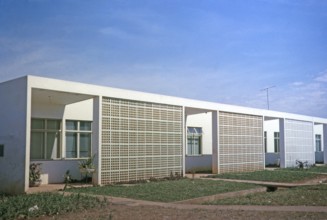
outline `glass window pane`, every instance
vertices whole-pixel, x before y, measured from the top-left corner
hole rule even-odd
[[[32,132],[31,135],[31,141],[30,158],[33,159],[44,159],[44,151],[43,153],[44,145],[44,133],[42,132]]]
[[[194,128],[197,134],[202,134],[202,128]]]
[[[69,130],[77,130],[77,121],[66,121],[66,129]]]
[[[198,137],[196,137],[194,138],[194,142],[193,149],[194,147],[193,151],[193,155],[199,155],[199,141]]]
[[[91,155],[90,156],[91,148],[91,134],[89,133],[81,133],[80,136],[80,155],[81,159],[83,157],[90,157]]]
[[[321,135],[317,134],[316,134],[315,138],[316,136],[316,151],[319,152],[322,150],[321,147]]]
[[[190,155],[192,155],[192,145],[193,147],[192,142],[192,137],[188,137],[188,144],[187,149],[188,147],[187,152],[187,154]]]
[[[67,131],[66,136],[66,158],[77,158],[77,134],[75,133],[68,133]]]
[[[60,120],[47,120],[47,129],[54,130],[60,130]]]
[[[32,129],[44,129],[45,127],[45,121],[42,119],[32,119],[31,126]]]
[[[87,131],[91,131],[91,122],[85,121],[81,121],[80,124],[80,130]]]
[[[47,142],[46,155],[46,159],[52,159],[59,158],[60,150],[59,146],[60,146],[59,134],[55,132],[48,132],[47,135]]]

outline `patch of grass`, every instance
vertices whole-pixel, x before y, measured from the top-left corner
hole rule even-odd
[[[204,204],[219,205],[277,205],[281,206],[286,205],[293,206],[300,206],[304,205],[311,206],[327,206],[327,187],[326,183],[321,185],[309,186],[298,187],[289,189],[279,190],[272,192],[267,192],[252,194],[245,196],[229,198],[206,203]]]
[[[313,166],[307,169],[302,169],[304,170],[297,168],[293,168],[279,169],[282,170],[293,171],[308,172],[323,173],[327,173],[327,165],[324,165],[320,166]]]
[[[279,170],[269,171],[267,170],[250,172],[238,173],[232,173],[220,174],[212,176],[210,177],[215,178],[231,179],[250,180],[260,181],[275,182],[294,182],[301,181],[318,177],[321,174],[310,173],[312,172],[307,172],[304,170],[297,172],[290,171],[286,169],[281,169]]]
[[[105,200],[101,201],[97,198],[89,196],[85,196],[78,194],[68,195],[64,196],[60,194],[54,193],[39,193],[35,194],[12,196],[0,195],[0,219],[7,219],[28,218],[42,216],[46,215],[51,216],[65,213],[70,212],[74,212],[89,209],[89,208],[102,207],[108,203]]]
[[[181,180],[152,182],[128,186],[121,185],[117,185],[98,187],[81,188],[69,189],[69,191],[84,193],[88,193],[100,195],[108,195],[116,197],[122,197],[129,198],[152,201],[171,202],[184,200],[204,196],[212,195],[222,193],[243,190],[258,187],[252,184],[238,183],[229,183],[221,181],[206,180],[198,179],[193,180],[187,179],[179,179]]]

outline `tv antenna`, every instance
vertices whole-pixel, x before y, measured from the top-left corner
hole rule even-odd
[[[266,91],[267,99],[267,108],[269,111],[269,89],[276,87],[277,86],[269,86],[271,87],[267,87],[263,89],[260,90],[262,91]]]

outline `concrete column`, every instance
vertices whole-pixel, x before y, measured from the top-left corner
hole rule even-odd
[[[185,176],[185,168],[186,164],[185,159],[187,143],[186,139],[187,141],[186,135],[187,137],[187,131],[186,127],[187,123],[187,116],[185,112],[185,107],[183,107],[183,119],[182,132],[183,138],[182,142],[183,140],[182,155],[182,175]]]
[[[26,192],[29,188],[29,174],[30,168],[29,170],[30,162],[30,154],[31,148],[30,150],[31,132],[31,122],[32,102],[32,89],[27,86],[26,103],[26,127],[25,152],[25,176],[24,191]]]
[[[322,145],[324,157],[324,164],[327,164],[327,124],[323,124],[323,130]]]
[[[102,133],[102,122],[101,118],[102,114],[102,98],[100,95],[99,97],[95,97],[93,100],[93,113],[92,134],[92,156],[95,155],[94,160],[95,165],[96,169],[95,173],[93,175],[93,179],[92,177],[93,184],[97,185],[101,185],[101,157],[102,159],[101,153],[102,139],[101,141]]]
[[[219,136],[218,134],[219,130],[219,126],[218,128],[219,122],[218,115],[218,111],[213,111],[212,114],[212,172],[216,174],[220,173],[219,172],[219,140],[218,142]]]
[[[280,167],[282,168],[286,168],[286,154],[285,137],[285,119],[279,119],[279,130],[280,142],[279,140],[280,146],[280,154],[279,152],[280,158]]]

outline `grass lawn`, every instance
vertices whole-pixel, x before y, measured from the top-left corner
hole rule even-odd
[[[122,197],[129,198],[152,201],[171,202],[184,200],[198,197],[211,195],[228,192],[237,191],[254,188],[258,187],[252,184],[238,183],[232,183],[220,181],[207,180],[197,179],[193,180],[189,179],[180,179],[182,180],[166,181],[152,182],[139,184],[128,186],[121,185],[117,185],[98,187],[81,188],[69,189],[69,191],[102,195],[108,195],[116,197]]]
[[[306,180],[315,178],[321,175],[322,174],[311,173],[313,172],[307,172],[307,170],[301,170],[297,169],[298,172],[295,172],[288,169],[277,169],[279,170],[269,171],[267,170],[251,172],[239,173],[232,173],[220,174],[212,176],[212,178],[236,179],[245,180],[265,181],[272,182],[294,182]]]
[[[308,169],[300,170],[302,169],[296,168],[290,168],[282,169],[280,170],[296,171],[308,172],[323,173],[327,173],[327,165],[322,165],[320,166],[315,166],[311,167]]]
[[[247,196],[237,197],[219,200],[204,204],[219,205],[282,205],[280,206],[286,205],[290,205],[290,206],[294,205],[300,206],[304,205],[311,206],[327,206],[327,184],[320,184],[322,185],[311,186],[307,186],[292,188],[290,189],[278,190],[274,192],[266,192],[248,195]]]
[[[49,216],[61,214],[69,212],[74,212],[83,210],[91,208],[102,207],[107,204],[106,201],[100,201],[99,199],[89,196],[84,196],[77,194],[65,196],[55,193],[40,193],[36,194],[22,195],[14,196],[10,196],[0,195],[0,219],[32,218],[45,215]]]

